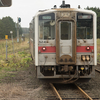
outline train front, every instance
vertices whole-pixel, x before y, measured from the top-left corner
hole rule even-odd
[[[37,17],[38,27],[38,34],[36,34],[37,39],[35,40],[38,46],[38,53],[36,57],[35,62],[38,64],[36,65],[37,71],[37,78],[50,80],[54,78],[53,82],[68,83],[70,83],[80,79],[84,81],[89,79],[95,76],[95,65],[97,64],[96,47],[96,14],[92,11],[77,9],[73,9],[68,6],[70,5],[63,5],[65,6],[58,9],[54,9],[42,12],[41,11]],[[58,80],[61,79],[60,81]]]

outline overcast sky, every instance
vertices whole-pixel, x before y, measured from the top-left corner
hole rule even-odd
[[[62,0],[12,0],[12,6],[10,7],[0,7],[0,13],[1,11],[0,16],[0,18],[4,17],[9,16],[12,18],[13,18],[14,22],[17,22],[17,17],[21,17],[21,26],[24,27],[29,27],[29,24],[33,17],[36,13],[37,11],[38,13],[38,10],[50,9],[53,8],[54,5],[57,5],[58,9],[62,2]],[[66,3],[71,5],[71,8],[77,8],[78,6],[79,4],[83,10],[85,8],[88,6],[91,7],[99,7],[100,9],[100,0],[65,0]]]

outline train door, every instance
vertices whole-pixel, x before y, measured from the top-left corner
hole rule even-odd
[[[75,23],[72,21],[60,21],[59,20],[58,25],[57,29],[58,27],[57,31],[58,30],[56,34],[56,41],[57,39],[56,44],[56,60],[58,64],[68,64],[66,65],[71,64],[75,64],[76,62],[76,44],[75,40],[76,42],[75,33]]]

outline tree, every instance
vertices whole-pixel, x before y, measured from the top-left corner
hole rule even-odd
[[[9,39],[10,37],[10,31],[13,31],[13,36],[16,37],[16,31],[15,24],[12,18],[10,17],[6,17],[2,18],[2,23],[4,24],[3,33],[4,31],[3,35],[5,35],[3,36],[8,35]]]
[[[4,31],[3,28],[4,30],[4,25],[1,19],[0,22],[0,39],[4,38],[4,34],[3,36]]]
[[[7,34],[10,39],[11,37],[10,31],[14,31],[13,32],[14,39],[16,37],[17,33],[16,32],[15,23],[12,18],[8,16],[9,17],[5,17],[1,19],[0,20],[0,39],[1,39],[5,38],[5,34],[6,36]],[[22,30],[20,25],[20,34],[22,34]]]

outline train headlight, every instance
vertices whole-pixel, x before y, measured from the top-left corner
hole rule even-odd
[[[43,47],[42,50],[45,51],[46,49],[46,47]]]
[[[82,60],[85,61],[85,56],[82,56]]]
[[[87,54],[86,59],[88,62],[90,59],[90,58]]]

